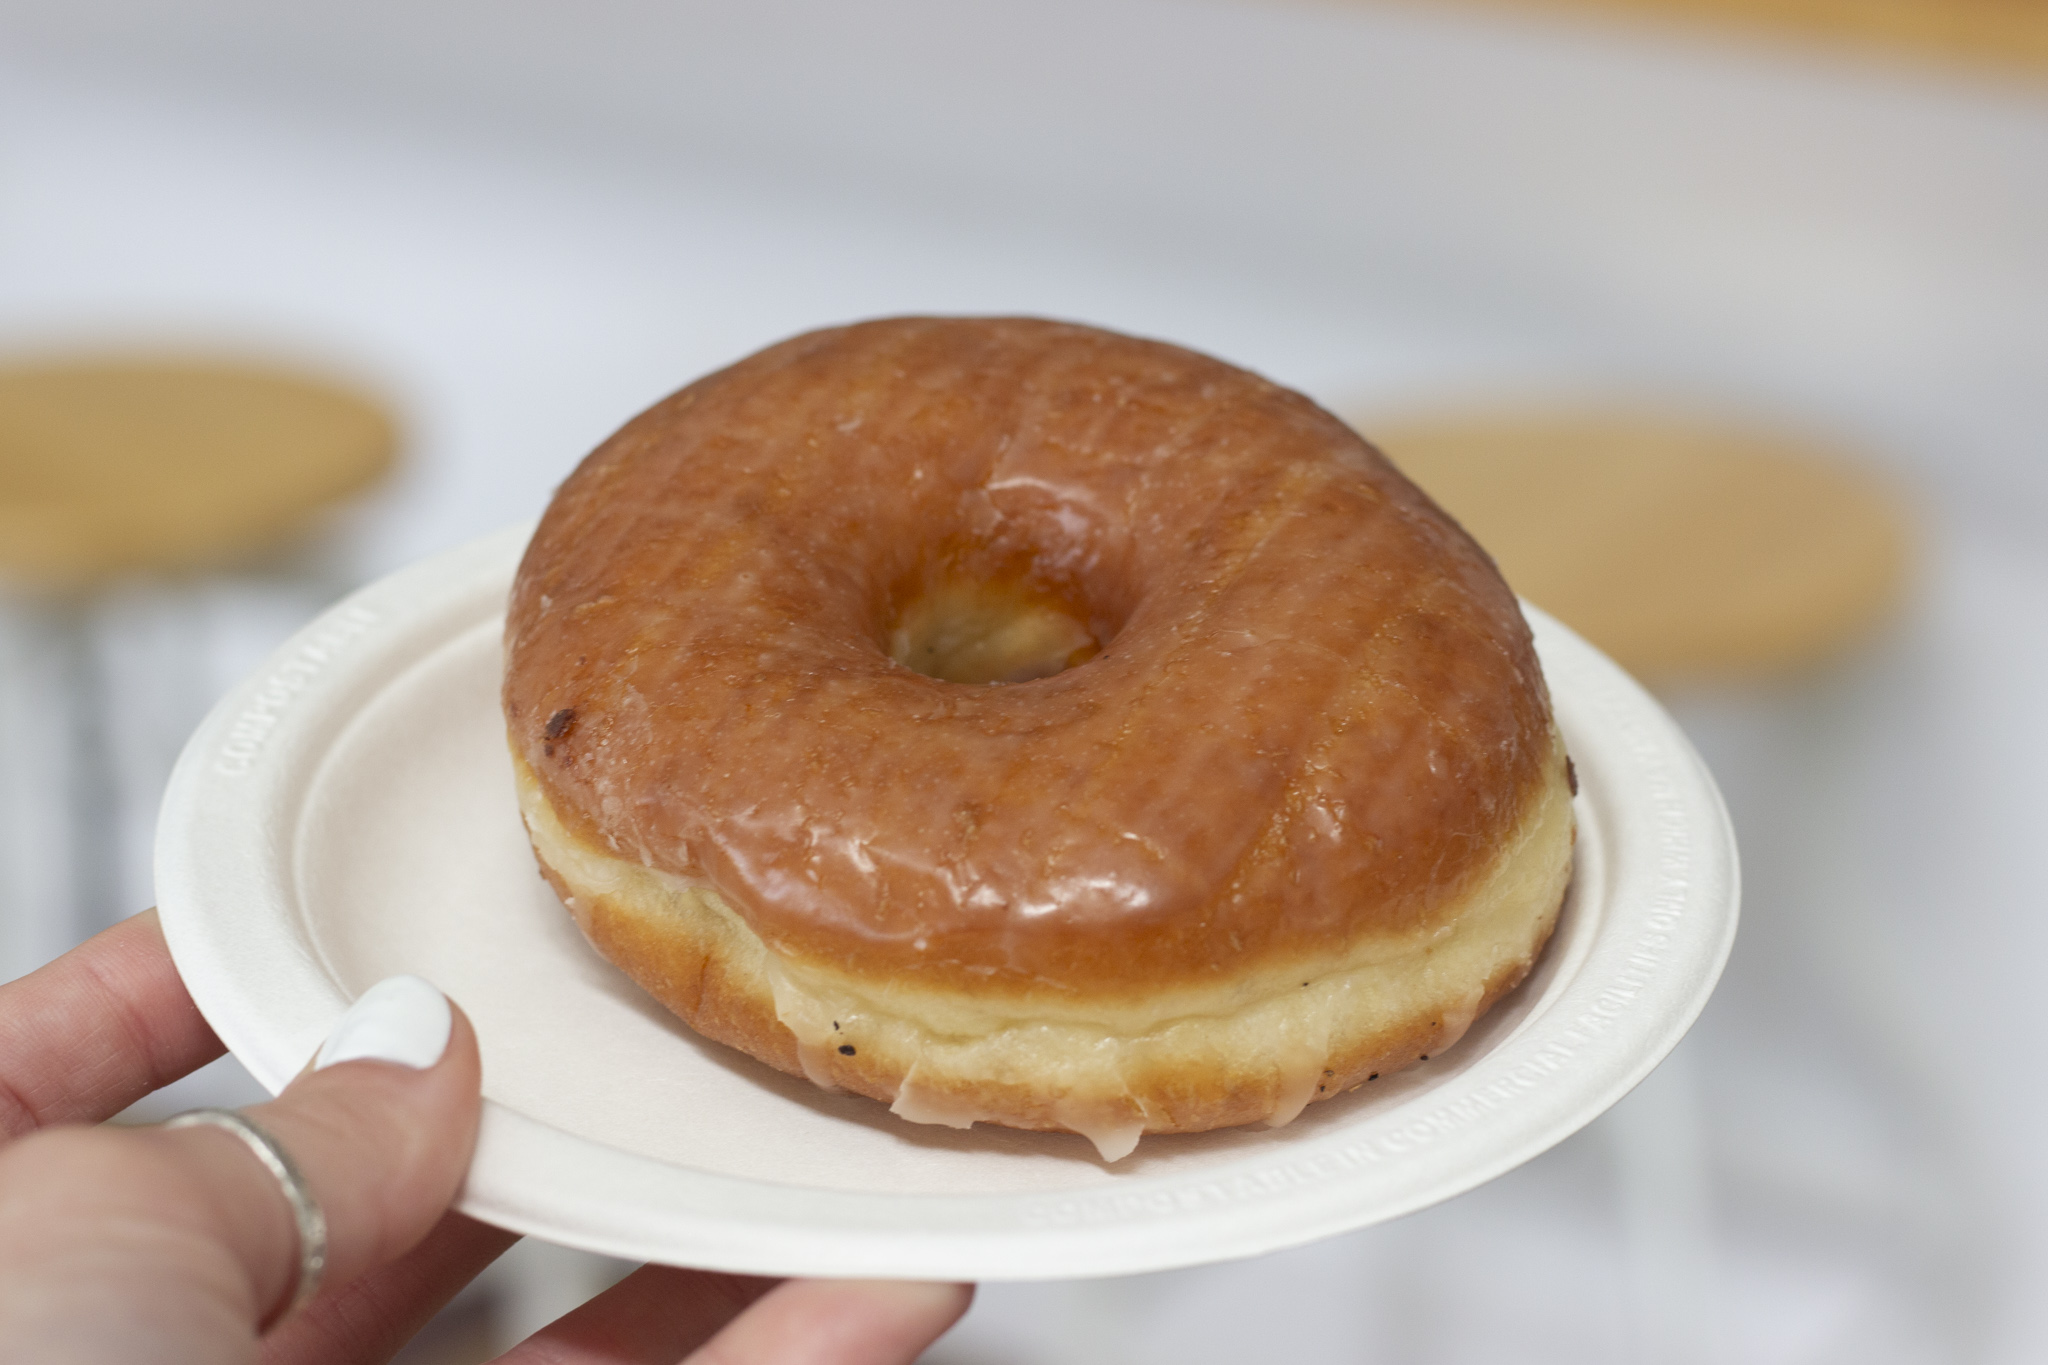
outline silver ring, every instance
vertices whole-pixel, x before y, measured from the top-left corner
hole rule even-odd
[[[166,1129],[203,1125],[216,1126],[238,1137],[277,1180],[291,1208],[298,1235],[298,1270],[290,1296],[283,1308],[258,1325],[259,1335],[297,1312],[317,1295],[327,1261],[327,1225],[325,1215],[290,1156],[272,1135],[239,1111],[220,1108],[199,1108],[176,1115],[161,1124]]]

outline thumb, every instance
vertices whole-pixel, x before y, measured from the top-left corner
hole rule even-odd
[[[474,1148],[480,1108],[480,1066],[474,1033],[467,1019],[436,988],[417,976],[395,976],[372,986],[350,1007],[302,1074],[276,1099],[243,1111],[289,1153],[326,1217],[328,1239],[325,1284],[336,1287],[405,1253],[430,1231],[459,1190]]]
[[[300,1274],[300,1228],[279,1178],[243,1139],[220,1126],[196,1125],[155,1129],[52,1128],[0,1150],[0,1338],[48,1346],[48,1359],[252,1360],[256,1331],[289,1304]],[[276,1100],[243,1111],[283,1151],[327,1221],[326,1285],[339,1285],[402,1254],[426,1235],[455,1196],[473,1148],[479,1108],[480,1070],[473,1030],[441,993],[417,977],[380,982],[353,1005],[310,1065]]]

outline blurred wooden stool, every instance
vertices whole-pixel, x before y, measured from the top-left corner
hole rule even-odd
[[[1634,674],[1650,684],[1775,675],[1821,663],[1862,639],[1899,604],[1907,578],[1912,544],[1904,511],[1883,481],[1830,451],[1779,434],[1647,414],[1585,410],[1449,414],[1360,421],[1361,430],[1491,551],[1515,591],[1573,627]]]
[[[0,574],[19,585],[62,590],[88,588],[118,573],[219,567],[273,548],[299,532],[321,511],[384,474],[395,456],[395,427],[380,406],[349,390],[299,373],[247,364],[138,356],[0,363]]]
[[[1968,71],[2005,74],[2032,83],[2048,73],[2048,5],[2038,0],[1451,0],[1458,5],[1518,14],[1551,13],[1701,35],[1748,35],[1786,45],[1801,44],[1818,51],[1889,56]]]
[[[120,788],[109,738],[110,694],[94,628],[103,588],[124,576],[185,574],[241,566],[298,541],[327,509],[388,471],[396,450],[395,425],[378,404],[336,383],[273,366],[211,359],[133,354],[0,360],[0,603],[14,623],[14,677],[0,677],[15,717],[33,716],[40,731],[63,730],[62,742],[43,745],[40,765],[18,761],[0,803],[32,812],[51,829],[19,833],[26,853],[70,845],[69,863],[46,898],[71,905],[67,924],[13,934],[6,957],[40,958],[137,907],[124,905],[110,843]]]

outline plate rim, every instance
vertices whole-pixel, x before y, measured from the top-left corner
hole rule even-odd
[[[1579,821],[1599,820],[1607,869],[1589,947],[1553,1000],[1452,1075],[1381,1114],[1192,1172],[1142,1175],[1094,1189],[993,1194],[890,1194],[802,1187],[690,1169],[581,1138],[487,1098],[471,1173],[455,1207],[509,1230],[604,1254],[745,1273],[1017,1280],[1078,1278],[1155,1271],[1257,1255],[1405,1215],[1467,1191],[1550,1149],[1616,1103],[1665,1057],[1700,1014],[1729,957],[1739,916],[1739,861],[1728,813],[1705,765],[1674,722],[1642,687],[1565,626],[1525,603],[1553,698],[1596,710],[1613,728],[1573,754],[1582,778]],[[329,746],[355,711],[409,666],[380,673],[369,665],[396,655],[414,664],[481,621],[476,607],[499,602],[534,523],[522,522],[396,571],[322,612],[216,704],[182,751],[163,799],[155,858],[160,912],[174,961],[207,1020],[258,1081],[274,1093],[292,1077],[348,1003],[299,915],[293,859],[299,807]],[[256,1009],[240,982],[253,953],[297,984],[287,1008]],[[290,900],[267,915],[217,893],[222,883],[269,887]],[[582,1172],[574,1184],[520,1176],[533,1164]],[[1644,788],[1642,807],[1604,799],[1625,778]],[[1645,907],[1614,906],[1626,887],[1656,887]]]

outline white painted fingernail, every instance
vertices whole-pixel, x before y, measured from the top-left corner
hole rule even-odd
[[[445,1052],[452,1028],[452,1010],[444,994],[420,977],[400,974],[378,982],[357,999],[334,1028],[316,1056],[314,1070],[353,1060],[379,1060],[422,1070],[433,1066]]]

